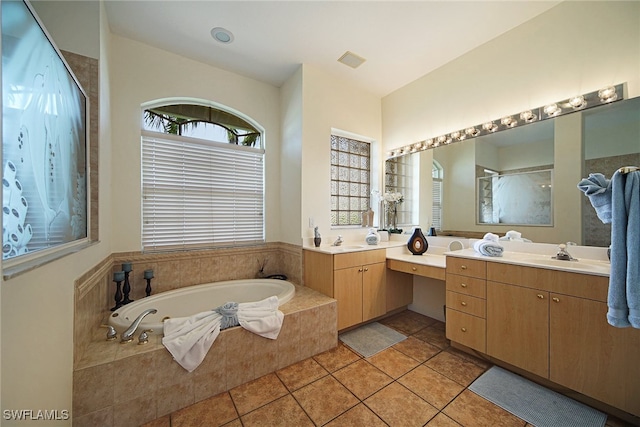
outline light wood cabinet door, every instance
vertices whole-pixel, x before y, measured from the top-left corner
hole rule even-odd
[[[616,328],[609,325],[606,319],[607,307],[606,303],[558,294],[551,294],[550,313],[550,380],[640,417],[640,339],[640,330],[629,328]]]
[[[487,354],[508,363],[526,370],[542,377],[548,378],[549,370],[549,293],[537,290],[487,281],[487,317],[486,321],[487,339]]]
[[[452,341],[457,342],[466,346],[484,353],[486,350],[486,341],[485,337],[486,333],[486,324],[484,319],[448,308],[446,310],[446,336]]]
[[[346,328],[362,322],[362,302],[363,298],[362,287],[362,267],[353,267],[334,271],[334,297],[337,301],[338,311],[338,330]]]
[[[377,263],[363,266],[362,287],[362,312],[363,314],[362,321],[366,321],[386,314],[387,303],[386,296],[386,276],[385,272],[386,268],[386,263]]]

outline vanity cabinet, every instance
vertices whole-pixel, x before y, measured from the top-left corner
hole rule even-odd
[[[549,294],[540,290],[488,281],[487,286],[487,341],[486,354],[545,378],[548,378],[549,368],[548,358],[549,352]]]
[[[387,310],[386,285],[386,251],[381,249],[332,254],[304,250],[305,264],[305,285],[337,300],[338,312],[338,331],[386,314]]]
[[[513,265],[495,262],[487,262],[487,287],[486,354],[578,392],[640,417],[640,354],[640,330],[629,328],[616,328],[609,325],[606,321],[608,277]]]
[[[484,353],[486,348],[486,261],[447,257],[446,264],[446,335],[448,339]]]

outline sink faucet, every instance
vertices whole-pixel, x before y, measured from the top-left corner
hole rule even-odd
[[[561,244],[558,246],[559,248],[558,252],[555,256],[551,257],[558,260],[569,261],[577,261],[577,259],[572,257],[568,252],[566,249],[567,244]]]
[[[134,335],[141,321],[148,315],[157,313],[157,309],[148,309],[144,311],[137,317],[126,331],[122,333],[121,338],[121,343],[126,343],[132,341]]]
[[[341,234],[340,236],[339,234],[337,238],[335,242],[334,240],[333,246],[340,246],[343,242]]]

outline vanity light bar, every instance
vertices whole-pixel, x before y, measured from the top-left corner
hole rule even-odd
[[[544,120],[606,104],[623,99],[623,93],[624,83],[613,86],[608,86],[599,90],[583,95],[576,96],[540,107],[504,117],[460,130],[454,131],[448,134],[425,140],[395,149],[387,153],[387,158],[391,158],[414,152],[421,151],[456,142],[513,128],[517,126]]]

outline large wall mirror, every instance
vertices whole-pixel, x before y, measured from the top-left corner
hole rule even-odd
[[[413,180],[417,189],[413,207],[422,228],[436,226],[443,234],[464,237],[480,237],[488,231],[503,236],[508,230],[517,230],[526,238],[538,243],[558,243],[570,241],[589,246],[608,246],[610,242],[610,226],[600,222],[588,200],[577,188],[578,181],[590,173],[601,172],[609,179],[619,167],[630,165],[640,166],[640,97],[621,101],[491,134],[407,155],[415,166]],[[398,162],[396,158],[386,162]]]

